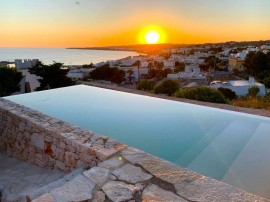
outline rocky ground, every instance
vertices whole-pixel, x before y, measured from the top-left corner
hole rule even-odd
[[[146,202],[152,202],[156,201],[163,202],[175,202],[198,201],[204,202],[213,201],[220,202],[235,201],[258,202],[267,200],[212,179],[198,174],[185,169],[141,151],[133,148],[126,148],[118,154],[100,163],[96,166],[79,174],[73,179],[61,186],[33,200],[33,202],[59,202],[63,201],[98,202],[137,202],[141,201]]]
[[[26,162],[11,158],[4,154],[0,154],[0,190],[2,197],[0,196],[2,202],[26,201],[27,197],[29,199],[38,197],[38,196],[47,192],[56,187],[63,185],[67,181],[77,174],[79,170],[74,171],[72,174],[67,175],[59,171],[40,167]],[[81,173],[84,170],[80,170]]]

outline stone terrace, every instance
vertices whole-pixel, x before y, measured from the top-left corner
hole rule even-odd
[[[68,201],[156,201],[239,201],[269,201],[231,186],[207,177],[198,174],[169,162],[156,157],[134,148],[129,147],[112,139],[80,128],[53,118],[17,104],[0,98],[0,152],[5,153],[12,157],[49,169],[57,169],[63,172],[73,172],[79,169],[83,169],[74,176],[66,179],[63,183],[55,183],[54,186],[49,186],[38,195],[29,193],[24,200],[37,202]]]

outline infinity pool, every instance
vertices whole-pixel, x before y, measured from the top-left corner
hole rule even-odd
[[[70,87],[7,97],[7,99],[42,112],[51,116],[110,137],[127,144],[197,172],[270,199],[270,119],[268,118],[223,110],[190,104],[156,98],[99,88],[80,85]]]

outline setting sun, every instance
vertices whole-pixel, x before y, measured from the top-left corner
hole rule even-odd
[[[149,44],[155,44],[159,42],[160,36],[158,32],[156,31],[150,31],[146,33],[145,38],[146,42]]]
[[[165,43],[166,41],[166,36],[164,30],[157,26],[151,25],[146,27],[142,30],[141,31],[139,37],[139,42],[142,44],[152,44]]]

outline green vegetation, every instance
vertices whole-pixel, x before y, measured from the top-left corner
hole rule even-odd
[[[215,89],[208,87],[195,87],[191,88],[187,88],[178,90],[175,94],[176,97],[202,101],[207,102],[220,103],[224,103],[224,104],[228,103],[228,102],[223,94],[219,91]]]
[[[218,88],[218,92],[219,91],[227,98],[225,99],[232,100],[237,98],[237,96],[235,92],[229,89],[225,88]]]
[[[139,90],[152,91],[154,89],[155,83],[154,81],[150,80],[142,80],[137,84],[136,88]]]
[[[141,64],[140,60],[138,60],[132,64],[132,66],[136,66],[137,68],[138,77],[138,81],[140,81],[140,70]]]
[[[166,94],[170,96],[176,92],[180,87],[180,83],[179,85],[178,81],[173,80],[169,79],[165,79],[162,81],[154,87],[154,93],[159,94]]]
[[[175,64],[174,73],[176,73],[181,72],[185,70],[185,63],[183,63],[176,61]]]
[[[169,68],[163,69],[164,65],[164,64],[165,63],[161,62],[154,61],[154,63],[149,63],[148,68],[148,75],[150,79],[154,79],[161,80],[167,77],[168,74],[172,73],[172,70]]]
[[[49,65],[44,65],[41,61],[37,62],[35,66],[30,69],[29,70],[30,73],[38,76],[42,78],[38,79],[40,83],[40,87],[34,90],[38,91],[56,88],[64,87],[68,86],[73,85],[73,81],[69,78],[66,76],[69,70],[67,68],[63,68],[63,64],[54,62],[53,64]]]
[[[93,63],[89,63],[91,64],[86,64],[82,65],[82,68],[91,69],[91,68],[95,68]]]
[[[4,96],[8,96],[15,92],[20,90],[20,81],[21,81],[23,77],[21,72],[19,72],[16,68],[12,68],[5,66],[0,66],[0,97]]]
[[[130,69],[127,71],[128,75],[129,82],[133,81],[132,80],[132,76],[134,72],[132,69]]]
[[[258,96],[257,95],[260,91],[260,89],[258,87],[254,86],[253,86],[249,89],[248,94],[248,96],[254,97]]]
[[[102,80],[111,81],[111,82],[119,84],[125,80],[125,74],[126,74],[124,70],[120,70],[117,68],[116,67],[112,68],[109,67],[109,64],[106,64],[101,67],[97,68],[90,73],[90,78],[93,79],[98,80]]]
[[[244,75],[242,75],[243,78],[247,77],[250,75],[254,76],[257,81],[263,83],[268,88],[270,88],[270,51],[266,54],[262,52],[258,51],[260,52],[250,52],[247,56],[244,62],[245,72],[244,70]]]
[[[266,95],[268,96],[260,97],[243,97],[235,100],[234,99],[232,104],[235,106],[243,107],[248,108],[261,109],[270,110],[270,95]]]
[[[249,75],[252,75],[256,77],[261,73],[264,71],[270,70],[270,64],[269,66],[270,60],[270,59],[269,55],[265,54],[264,53],[259,51],[260,52],[250,52],[247,56],[244,62],[245,70]]]

